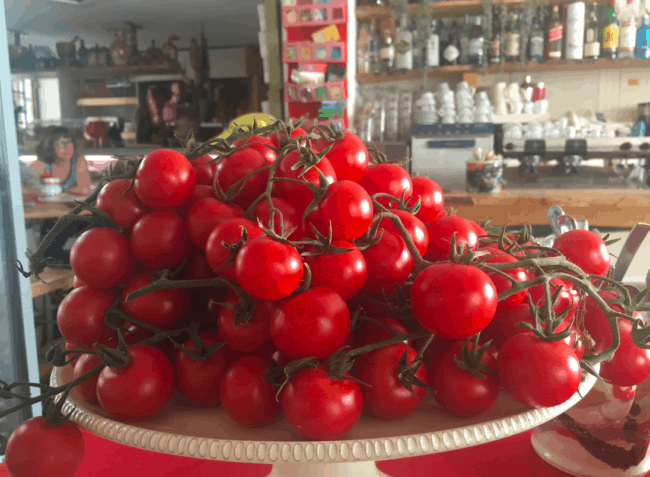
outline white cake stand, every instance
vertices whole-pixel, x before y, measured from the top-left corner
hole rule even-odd
[[[452,416],[436,406],[433,398],[424,402],[412,415],[398,420],[381,420],[363,415],[357,424],[344,440],[322,442],[302,440],[284,419],[264,428],[245,428],[232,421],[222,408],[202,409],[171,403],[152,420],[126,424],[110,419],[98,405],[89,404],[73,389],[63,407],[65,415],[72,411],[71,420],[90,433],[124,445],[161,453],[203,459],[247,463],[274,464],[270,477],[377,477],[386,475],[378,470],[374,461],[410,457],[465,448],[504,438],[526,431],[552,419],[577,403],[582,397],[577,393],[562,405],[551,408],[532,409],[516,401],[504,391],[492,410],[476,418],[469,419]],[[71,380],[72,370],[68,367],[55,369],[51,376],[51,386],[58,386]],[[579,393],[583,396],[590,392],[596,379],[589,375],[580,387]]]

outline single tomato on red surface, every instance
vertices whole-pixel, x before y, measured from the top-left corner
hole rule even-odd
[[[237,150],[226,156],[221,158],[215,169],[215,175],[217,183],[226,194],[231,187],[235,186],[237,190],[241,189],[237,195],[232,200],[235,204],[245,209],[249,207],[257,197],[261,195],[266,188],[269,175],[269,170],[260,170],[269,165],[266,159],[258,152],[252,149],[247,148]],[[248,174],[253,174],[244,180],[243,180]]]
[[[610,256],[606,245],[602,239],[593,232],[586,230],[572,230],[562,234],[556,238],[553,244],[553,248],[559,251],[565,256],[567,260],[581,268],[585,273],[603,276],[607,274],[610,264]]]
[[[74,380],[93,370],[93,369],[102,364],[101,360],[97,355],[87,354],[83,354],[78,358],[74,368],[72,380]],[[98,373],[96,375],[78,384],[75,388],[83,397],[88,402],[94,404],[98,404],[97,389]]]
[[[360,294],[364,296],[377,296],[392,295],[407,279],[413,266],[413,259],[405,243],[400,236],[389,231],[384,230],[380,240],[375,244],[362,251],[363,256],[368,270],[366,280]]]
[[[493,282],[484,272],[472,266],[447,263],[430,265],[416,277],[413,283],[410,296],[414,315],[420,325],[438,337],[446,339],[463,339],[478,333],[489,324],[494,316],[497,305],[497,293]]]
[[[129,187],[132,181],[129,179],[118,179],[112,181],[104,186],[98,194],[95,207],[107,214],[111,219],[115,223],[127,231],[131,229],[135,223],[143,214],[147,212],[147,207],[136,195],[134,188],[131,188],[125,195],[124,193]]]
[[[239,250],[235,262],[235,275],[238,283],[247,293],[256,298],[264,300],[279,300],[286,297],[294,291],[300,283],[303,275],[303,262],[295,248],[290,245],[277,242],[265,237],[258,237],[250,240]]]
[[[221,401],[224,409],[231,418],[240,424],[253,427],[262,427],[274,422],[282,413],[282,401],[276,401],[277,388],[266,381],[265,374],[269,367],[269,363],[260,357],[248,356],[240,359],[227,368],[222,380],[220,390]]]
[[[129,362],[125,367],[121,369],[106,367],[100,373],[97,384],[97,394],[101,407],[114,418],[124,421],[146,420],[159,413],[170,400],[174,389],[174,370],[168,358],[157,348],[145,345],[136,345],[128,348]]]
[[[393,318],[385,317],[378,317],[373,319],[381,324],[381,325],[371,321],[364,320],[356,332],[356,347],[362,347],[391,339],[397,334],[408,334],[409,330],[401,323]],[[385,328],[386,326],[397,333],[394,333]],[[407,339],[404,343],[410,346],[410,343]]]
[[[186,229],[186,223],[182,218],[175,214],[167,212],[152,212],[145,215],[134,225],[130,239],[131,249],[135,258],[148,268],[157,269],[171,269],[179,266],[190,254],[192,245]]]
[[[334,135],[335,142],[329,142],[322,137],[316,140],[313,147],[314,151],[318,152],[322,151],[331,145],[331,149],[327,153],[327,157],[335,170],[338,180],[347,180],[358,183],[364,176],[368,168],[369,160],[369,155],[366,147],[359,137],[348,131]]]
[[[397,215],[422,257],[426,254],[429,244],[429,237],[427,229],[423,222],[406,211],[396,210],[392,211],[392,213]],[[401,237],[400,233],[396,226],[392,223],[391,219],[385,217],[381,219],[380,228],[382,228],[386,231],[394,233]]]
[[[512,284],[510,280],[497,273],[486,270],[487,275],[492,279],[497,291],[497,295],[511,288]],[[489,252],[494,255],[486,260],[482,263],[496,263],[515,263],[519,261],[516,258],[508,254],[493,249]],[[521,303],[526,297],[526,290],[523,290],[504,299],[499,302],[499,307],[511,308]],[[521,282],[529,280],[535,277],[526,268],[516,268],[514,269],[504,270],[503,272],[516,280]]]
[[[222,307],[217,320],[219,334],[222,340],[226,342],[229,348],[236,351],[248,352],[252,352],[258,349],[263,345],[271,338],[270,327],[271,318],[275,310],[276,305],[272,302],[257,300],[251,319],[248,323],[239,322],[236,326],[234,321],[236,314],[236,310],[227,306]],[[233,292],[226,302],[233,305],[237,305],[240,299]]]
[[[249,138],[245,138],[235,141],[232,145],[236,147],[246,142],[244,148],[249,148],[258,152],[267,160],[268,164],[272,164],[277,159],[278,155],[274,150],[267,146],[275,147],[270,139],[260,136],[253,136]]]
[[[153,280],[153,272],[149,270],[143,270],[135,273],[127,280],[121,294],[122,303],[121,308],[127,316],[160,329],[166,330],[174,328],[186,314],[190,305],[190,289],[184,288],[162,290],[153,292],[126,302],[127,296],[151,284]]]
[[[310,367],[299,371],[293,375],[285,387],[282,394],[282,401],[284,413],[292,428],[303,437],[309,440],[334,440],[345,436],[356,424],[361,414],[363,400],[359,385],[353,381],[345,378],[334,380],[329,377],[327,365],[322,364],[315,368]]]
[[[433,223],[443,212],[444,204],[444,196],[440,187],[436,182],[426,177],[419,176],[411,178],[413,189],[413,194],[407,203],[408,208],[415,205],[420,198],[421,206],[419,211],[415,216],[425,224]]]
[[[349,242],[333,240],[331,246],[350,250],[350,252],[340,253],[330,253],[327,248],[320,250],[317,255],[310,255],[318,250],[312,246],[303,257],[304,262],[311,268],[311,287],[325,287],[335,291],[346,301],[358,294],[366,280],[367,268],[365,260],[361,252]]]
[[[70,254],[70,264],[75,275],[87,286],[99,289],[107,289],[115,287],[122,283],[130,274],[133,264],[133,259],[128,241],[125,236],[112,228],[106,227],[98,227],[87,231],[79,236],[72,247]]]
[[[216,166],[216,161],[210,154],[206,154],[192,161],[191,164],[195,172],[197,186],[199,184],[203,184],[212,186],[214,179],[214,173]]]
[[[227,348],[223,347],[202,361],[192,359],[180,350],[175,351],[173,363],[176,379],[176,386],[182,396],[192,404],[201,407],[215,407],[221,404],[220,392],[222,379],[229,364],[226,355]],[[199,337],[203,346],[219,343],[223,341],[216,332],[200,332]],[[183,343],[186,348],[192,350],[196,349],[191,339]]]
[[[631,338],[631,334],[633,327],[632,323],[622,318],[617,318],[620,338],[620,343],[618,348],[615,352],[614,357],[609,361],[602,362],[599,374],[604,379],[617,386],[634,386],[643,382],[650,376],[650,350],[640,348],[634,344]],[[643,317],[640,312],[635,311],[633,317],[643,321]]]
[[[280,223],[282,222],[285,234],[291,229],[295,229],[288,238],[293,241],[298,241],[304,238],[305,234],[302,219],[302,212],[289,200],[285,200],[278,197],[272,197],[273,208],[278,210],[281,215],[274,211],[274,232],[279,235],[280,233]],[[253,210],[253,216],[257,219],[261,220],[264,226],[270,228],[271,210],[267,199],[262,199],[256,205]]]
[[[319,360],[326,359],[346,343],[350,330],[350,314],[347,305],[337,293],[332,290],[320,287],[311,289],[283,301],[276,309],[271,321],[271,337],[278,350],[291,359],[299,359],[314,356]]]
[[[437,402],[448,411],[463,417],[471,417],[479,415],[491,409],[496,402],[500,391],[500,382],[498,377],[485,370],[479,372],[484,377],[478,377],[466,370],[462,369],[456,364],[455,359],[462,360],[462,349],[465,341],[458,341],[451,344],[439,352],[429,366],[428,383],[434,390],[433,394]],[[496,359],[487,349],[481,357],[480,363],[491,371],[496,368]],[[471,352],[473,343],[469,342],[469,349]]]
[[[91,349],[95,343],[106,344],[110,338],[116,336],[116,332],[107,327],[104,323],[104,317],[106,310],[116,302],[117,296],[111,291],[97,290],[85,286],[72,290],[59,305],[57,316],[57,324],[63,338],[68,342],[86,349]]]
[[[237,218],[244,218],[245,211],[236,205],[226,204],[214,198],[207,198],[196,202],[190,211],[187,217],[187,231],[192,241],[200,250],[205,251],[206,243],[210,234],[215,226],[227,220]]]
[[[85,451],[85,441],[82,433],[76,425],[69,421],[60,425],[52,426],[46,422],[43,417],[38,416],[27,420],[14,430],[7,442],[5,458],[6,469],[11,477],[39,477],[44,476],[73,477],[82,463]]]
[[[217,225],[210,234],[206,243],[205,252],[208,263],[215,274],[232,282],[236,282],[235,269],[235,255],[222,244],[234,245],[240,242],[242,235],[242,227],[247,231],[248,240],[261,236],[264,232],[255,223],[247,219],[239,218],[225,221]]]
[[[405,199],[413,195],[413,187],[411,178],[407,171],[397,164],[378,164],[369,166],[365,176],[360,180],[359,184],[372,196],[378,193],[382,193],[390,195],[399,199],[403,195]],[[380,197],[376,200],[385,207],[396,208],[396,204],[386,197]]]
[[[196,175],[191,163],[184,155],[170,149],[158,149],[148,154],[141,162],[136,172],[134,187],[136,195],[144,204],[153,209],[162,210],[170,210],[182,205],[192,197],[196,183]]]
[[[556,406],[565,402],[572,397],[579,387],[581,379],[581,368],[578,358],[570,345],[563,341],[544,341],[532,332],[513,335],[499,350],[497,361],[501,383],[511,396],[523,403],[535,408]]]
[[[399,362],[403,354],[407,353],[406,364],[411,364],[418,353],[409,346],[402,343],[398,343],[363,354],[355,361],[354,376],[363,382],[372,386],[360,386],[363,398],[363,406],[374,416],[385,419],[395,419],[407,416],[417,408],[424,398],[426,390],[416,385],[412,386],[415,396],[408,389],[398,378]],[[418,379],[427,384],[427,372],[424,364],[420,363],[415,375]]]

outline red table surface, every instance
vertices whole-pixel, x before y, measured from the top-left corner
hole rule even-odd
[[[383,461],[378,463],[379,469],[393,476],[480,477],[498,475],[502,477],[565,477],[569,475],[557,470],[543,461],[534,451],[530,441],[531,430],[509,438],[465,449],[444,453],[408,458]],[[261,464],[245,464],[202,460],[156,453],[121,445],[84,432],[86,443],[86,451],[84,461],[74,477],[99,477],[111,475],[136,475],[140,477],[164,477],[168,476],[199,477],[213,477],[217,475],[226,475],[230,477],[264,477],[271,471],[271,465]],[[4,464],[0,464],[0,477],[10,477]]]

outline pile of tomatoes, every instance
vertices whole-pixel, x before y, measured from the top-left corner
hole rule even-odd
[[[559,341],[546,339],[517,323],[535,324],[535,306],[544,308],[545,294],[541,284],[498,300],[514,280],[525,282],[539,276],[533,267],[513,267],[500,274],[470,263],[450,262],[451,242],[487,252],[481,260],[489,264],[516,263],[540,252],[533,249],[512,254],[478,240],[488,234],[480,225],[443,210],[444,198],[441,188],[428,177],[411,177],[404,168],[387,162],[371,163],[367,149],[356,135],[346,131],[330,139],[298,128],[287,135],[279,132],[235,142],[231,153],[188,160],[183,154],[161,148],[142,159],[133,179],[115,179],[102,189],[94,205],[122,229],[98,226],[79,236],[70,255],[76,283],[59,308],[57,321],[68,348],[94,350],[97,344],[117,348],[118,334],[104,323],[105,314],[117,301],[124,316],[164,331],[196,325],[202,346],[226,343],[207,357],[194,359],[166,339],[155,345],[138,344],[153,333],[127,322],[128,366],[106,368],[77,387],[83,397],[119,421],[147,420],[161,411],[176,393],[177,403],[209,408],[219,406],[242,426],[263,426],[283,418],[306,440],[333,440],[347,435],[364,411],[380,419],[400,419],[419,408],[429,388],[440,407],[459,416],[477,416],[493,407],[502,386],[516,399],[533,407],[553,406],[568,400],[579,387],[584,346],[574,322],[580,306],[586,308],[585,327],[593,341],[589,352],[599,352],[611,345],[612,335],[606,316],[595,301],[580,295],[569,279],[552,280],[553,310],[563,319],[553,332],[575,331]],[[612,361],[603,364],[602,376],[625,387],[641,382],[650,374],[650,353],[631,344],[631,323],[620,318],[621,345]],[[610,257],[602,239],[589,231],[572,231],[556,239],[555,248],[587,273],[606,275]],[[129,295],[155,282],[161,275],[170,280],[225,279],[219,286],[163,289],[127,301]],[[390,344],[359,354],[351,367],[338,377],[331,371],[332,357],[342,349],[356,349],[392,340]],[[98,356],[84,353],[74,363],[75,379],[102,363]],[[269,371],[309,358],[314,360],[279,379]],[[398,374],[410,364],[412,380],[405,384]],[[419,352],[429,332],[436,336],[423,354]],[[183,347],[193,351],[198,343],[185,335]],[[613,291],[602,291],[604,299],[617,298]],[[402,222],[382,214],[388,210]],[[466,341],[481,331],[479,340]],[[519,237],[507,236],[508,244]]]

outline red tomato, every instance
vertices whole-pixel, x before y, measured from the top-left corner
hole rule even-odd
[[[559,251],[565,256],[567,260],[581,268],[585,273],[603,276],[606,275],[610,265],[610,256],[605,243],[599,236],[592,232],[587,230],[572,230],[562,234],[556,238],[553,244],[553,248]]]
[[[243,218],[245,213],[239,206],[226,204],[214,198],[207,198],[196,202],[190,211],[187,218],[187,231],[192,241],[201,251],[205,251],[206,243],[210,234],[216,225],[230,219],[237,218]]]
[[[153,272],[148,270],[135,272],[127,281],[121,293],[122,306],[121,307],[125,314],[134,319],[163,330],[171,329],[182,320],[190,307],[190,296],[189,289],[184,288],[163,290],[150,293],[129,301],[125,301],[128,295],[152,283]]]
[[[258,427],[266,426],[276,420],[282,414],[282,403],[276,400],[277,388],[268,383],[265,378],[265,374],[269,366],[266,361],[258,357],[248,356],[240,359],[231,365],[227,370],[222,379],[220,390],[221,399],[224,409],[231,418],[240,424],[247,426]]]
[[[81,354],[74,367],[73,376],[73,380],[78,378],[91,371],[98,366],[102,364],[101,360],[98,356],[90,354]],[[98,374],[77,385],[75,388],[83,397],[88,402],[94,404],[98,404],[97,391]]]
[[[38,416],[27,420],[14,430],[7,442],[5,463],[10,477],[33,477],[42,476],[73,477],[82,463],[85,451],[85,441],[82,433],[75,424],[68,422],[55,426],[49,425],[42,416]]]
[[[264,237],[258,237],[250,240],[242,246],[237,255],[235,263],[235,275],[238,283],[247,293],[256,298],[264,300],[279,300],[286,297],[294,291],[300,283],[303,275],[303,262],[296,249],[289,245],[277,242]]]
[[[419,406],[425,395],[425,389],[418,386],[413,386],[414,396],[398,378],[398,370],[400,358],[407,351],[407,364],[412,363],[418,353],[412,348],[402,343],[398,343],[390,346],[378,349],[360,356],[355,363],[354,376],[372,387],[360,386],[363,398],[363,405],[374,416],[386,419],[395,419],[407,416]],[[427,374],[425,366],[421,363],[415,375],[423,382],[427,383]]]
[[[391,212],[398,216],[422,257],[427,251],[429,244],[429,236],[426,226],[418,218],[407,212],[399,210],[395,210]],[[395,225],[387,218],[382,218],[380,225],[385,231],[392,232],[401,237],[401,234]]]
[[[581,379],[581,369],[580,364],[571,346],[563,341],[549,342],[541,339],[531,332],[516,334],[505,342],[499,351],[497,360],[501,382],[503,386],[510,395],[521,402],[535,408],[556,406],[565,402],[572,397],[579,387]]]
[[[210,154],[206,154],[190,162],[195,172],[196,180],[196,184],[204,184],[212,186],[214,181],[214,173],[216,166],[216,162],[209,162],[214,160]]]
[[[415,216],[425,224],[433,223],[443,212],[444,204],[444,196],[440,187],[436,182],[428,178],[419,176],[411,178],[413,189],[413,194],[411,198],[407,203],[408,207],[414,206],[418,199],[421,199],[421,206],[419,211]]]
[[[476,377],[469,372],[459,368],[454,359],[461,359],[464,341],[458,341],[450,344],[439,353],[429,367],[428,383],[434,390],[434,396],[437,402],[448,411],[463,417],[474,417],[487,411],[493,407],[498,397],[500,390],[499,378],[487,372],[482,373],[484,378]],[[481,363],[491,369],[495,366],[496,361],[493,355],[486,350],[481,359]],[[469,349],[472,350],[471,342]]]
[[[239,323],[236,327],[234,323],[236,312],[233,308],[223,306],[217,320],[219,334],[222,340],[226,342],[229,348],[236,351],[248,352],[252,352],[258,349],[270,339],[270,324],[271,318],[275,310],[275,306],[274,302],[270,302],[258,300],[250,320],[247,324]],[[235,305],[239,303],[237,295],[233,293],[226,302]]]
[[[245,139],[241,139],[233,142],[232,146],[238,146],[244,143],[247,140],[245,148],[254,150],[259,153],[267,160],[268,164],[272,164],[276,160],[278,156],[276,152],[267,146],[275,147],[272,141],[265,137],[259,136],[252,136],[251,138]]]
[[[596,354],[600,354],[612,344],[612,334],[609,322],[602,309],[593,298],[587,297],[584,301],[585,305],[584,320],[584,326],[587,333],[594,341],[594,345],[591,351]],[[607,301],[620,298],[617,292],[610,291],[599,291],[598,293],[603,300]],[[617,312],[624,313],[623,309],[618,305],[614,304],[609,304],[610,308]]]
[[[97,394],[101,407],[114,418],[124,421],[146,420],[159,413],[170,400],[174,389],[174,370],[168,358],[159,349],[146,345],[129,346],[128,353],[130,360],[129,364],[121,369],[106,367],[100,373],[97,384]]]
[[[73,283],[73,288],[78,288],[82,286],[87,286],[76,276],[74,276]]]
[[[75,241],[70,253],[70,264],[75,275],[86,285],[98,289],[106,289],[115,287],[123,282],[130,274],[133,264],[133,260],[127,239],[114,229],[106,227],[97,227],[85,232]]]
[[[316,152],[322,151],[332,144],[327,156],[335,171],[338,180],[347,180],[358,183],[364,176],[368,168],[369,160],[369,155],[366,147],[359,137],[348,131],[345,131],[342,137],[333,143],[325,141],[322,137],[315,141],[313,148]]]
[[[311,274],[311,286],[328,288],[335,291],[346,301],[358,294],[366,280],[367,272],[367,266],[362,254],[354,245],[344,241],[334,240],[331,245],[351,250],[350,252],[339,254],[325,252],[317,255],[306,255],[302,258],[310,268]],[[312,247],[307,252],[312,252],[316,249]]]
[[[272,198],[273,207],[281,212],[281,218],[276,211],[274,218],[274,231],[280,235],[280,221],[283,224],[285,233],[294,228],[296,230],[290,234],[289,239],[293,241],[298,241],[305,238],[305,234],[302,219],[302,212],[297,209],[293,202],[276,197]],[[268,200],[264,199],[257,203],[253,210],[253,215],[256,220],[260,219],[265,227],[269,227],[271,216]]]
[[[283,131],[272,133],[267,137],[270,141],[273,147],[278,148],[282,145],[283,146],[287,143],[286,138],[286,133]],[[297,128],[290,132],[290,139],[296,138],[300,136],[306,136],[307,132],[302,128]],[[300,145],[305,146],[306,141],[302,140]],[[282,141],[282,144],[279,142]]]
[[[106,344],[110,338],[116,336],[116,332],[107,327],[104,323],[104,313],[117,301],[117,296],[111,291],[102,291],[89,288],[84,286],[73,290],[65,297],[59,306],[57,316],[57,322],[59,330],[65,341],[73,344],[79,348],[91,349],[95,343]]]
[[[171,211],[186,219],[195,203],[203,199],[208,198],[215,198],[214,187],[207,185],[200,184],[196,186],[191,199],[186,202],[181,206],[174,209]]]
[[[430,265],[415,278],[410,295],[414,316],[420,325],[438,337],[446,339],[463,339],[474,335],[487,326],[494,316],[497,305],[497,293],[493,282],[484,272],[472,266],[444,263]]]
[[[467,220],[455,215],[439,217],[427,227],[429,238],[429,247],[424,258],[430,261],[448,261],[451,248],[451,239],[453,234],[456,233],[456,244],[458,245],[462,242],[468,242],[472,248],[475,248],[478,242],[478,238],[474,229]]]
[[[632,323],[622,318],[617,318],[620,337],[620,344],[611,360],[601,363],[601,368],[599,373],[602,378],[617,386],[634,386],[639,384],[646,380],[650,375],[650,350],[637,347],[632,341],[631,334],[633,327]],[[633,317],[644,320],[640,313],[635,311]]]
[[[235,264],[233,255],[222,243],[232,245],[236,244],[240,241],[242,232],[241,227],[245,228],[247,232],[249,240],[262,235],[263,231],[254,222],[241,218],[226,221],[218,225],[213,229],[208,238],[205,249],[207,261],[215,274],[232,282],[236,282],[235,269]],[[231,258],[231,262],[224,266]]]
[[[134,188],[124,195],[122,195],[130,185],[132,181],[129,179],[117,179],[105,185],[97,196],[95,207],[101,210],[105,213],[118,225],[127,231],[131,229],[135,223],[147,210],[145,205],[136,195]]]
[[[342,180],[329,186],[324,197],[307,217],[307,230],[312,223],[322,235],[328,236],[331,222],[333,238],[350,242],[362,236],[367,230],[372,220],[373,212],[372,202],[367,192],[359,185],[353,182]]]
[[[136,172],[134,187],[136,195],[148,207],[159,210],[170,210],[182,205],[192,197],[196,183],[196,177],[192,165],[184,155],[169,149],[159,149],[148,154],[141,162]]]
[[[221,404],[220,391],[221,383],[228,364],[225,353],[225,347],[218,350],[203,361],[194,360],[178,349],[175,353],[173,363],[176,379],[177,388],[184,398],[194,405],[201,407],[215,407]],[[204,332],[199,334],[201,342],[204,346],[223,342],[218,334],[213,332]],[[191,339],[184,343],[185,347],[191,350],[195,350],[194,344]]]
[[[380,240],[362,252],[368,271],[366,280],[360,294],[366,296],[375,296],[392,295],[396,291],[398,286],[403,284],[408,277],[413,266],[413,260],[404,241],[396,234],[384,230]]]
[[[553,305],[553,309],[556,314],[568,309],[567,318],[569,321],[574,315],[579,302],[579,298],[578,294],[573,288],[571,282],[560,279],[552,279],[550,285],[551,296],[556,292],[557,288],[561,286],[563,287]],[[545,303],[544,290],[542,285],[537,285],[526,289],[536,307],[541,307]],[[523,303],[528,303],[527,298]]]
[[[326,359],[335,351],[344,345],[350,332],[350,314],[347,305],[337,293],[329,289],[320,287],[310,289],[286,300],[277,307],[271,321],[271,337],[278,350],[291,359],[299,359],[314,356],[319,360]]]
[[[392,164],[376,164],[368,167],[366,174],[358,183],[367,191],[370,196],[380,193],[388,194],[399,199],[404,194],[405,199],[413,196],[413,187],[411,178],[407,171],[398,165]],[[382,197],[377,201],[386,207],[397,208],[394,202],[389,207],[390,198]]]
[[[328,184],[332,184],[338,180],[335,172],[327,157],[323,157],[315,166],[304,172],[306,166],[302,166],[294,170],[293,167],[298,163],[301,153],[297,150],[293,150],[280,159],[281,162],[276,170],[275,176],[279,178],[286,178],[295,180],[299,180],[316,185],[320,183],[318,170],[321,171],[327,180]],[[277,181],[274,185],[274,191],[280,197],[291,202],[300,210],[304,210],[314,199],[314,193],[306,186],[287,181]]]
[[[470,220],[470,224],[473,228],[478,238],[479,237],[488,235],[487,231],[482,227],[475,222],[471,221]],[[498,251],[498,246],[497,249]]]
[[[344,379],[334,380],[328,377],[328,369],[326,365],[322,364],[315,368],[308,368],[300,370],[292,376],[283,391],[282,402],[285,415],[292,428],[303,437],[310,440],[333,440],[341,438],[351,430],[357,422],[362,412],[362,395],[358,384],[351,380]]]
[[[198,280],[215,278],[216,276],[212,269],[207,261],[205,254],[196,249],[191,252],[191,253],[184,266],[175,279],[180,280]],[[193,296],[202,295],[204,296],[209,295],[214,291],[214,287],[201,287],[199,288],[191,288],[187,291]]]
[[[133,228],[130,240],[131,249],[136,259],[148,268],[157,269],[171,269],[179,266],[189,255],[191,251],[191,241],[187,233],[185,221],[180,217],[170,212],[152,212],[145,215],[137,222]]]
[[[258,152],[252,149],[247,148],[238,150],[223,158],[218,162],[215,171],[216,180],[225,194],[230,188],[230,187],[248,175],[260,170],[268,165],[268,161]],[[266,188],[269,175],[269,170],[264,170],[251,176],[244,181],[242,190],[234,197],[233,202],[246,210],[263,192]],[[235,187],[240,188],[242,184],[239,184]]]
[[[496,287],[497,295],[511,288],[512,284],[508,279],[494,272],[486,271]],[[482,263],[516,263],[518,260],[512,256],[491,248],[490,253],[495,255],[487,259]],[[498,303],[502,307],[511,308],[521,303],[526,297],[526,291],[524,290],[506,298]],[[534,276],[524,268],[515,268],[517,269],[504,270],[503,272],[520,282],[531,280]]]
[[[391,339],[395,337],[395,334],[381,326],[371,321],[364,321],[357,331],[356,334],[356,347],[362,347]],[[396,320],[388,317],[379,317],[374,319],[400,334],[408,334],[409,332],[405,326]],[[410,341],[405,339],[404,343],[410,346]]]

